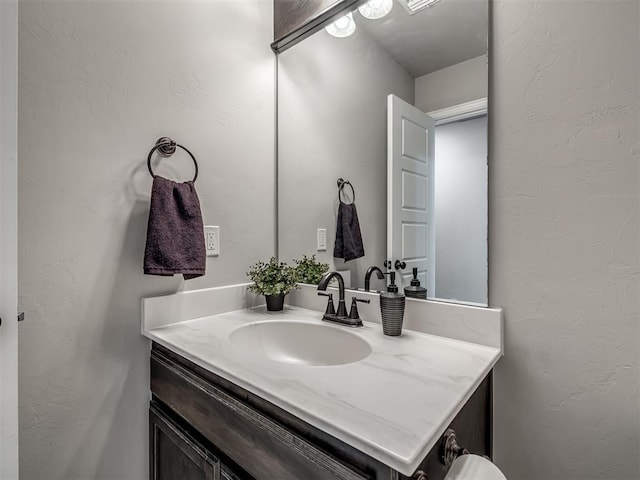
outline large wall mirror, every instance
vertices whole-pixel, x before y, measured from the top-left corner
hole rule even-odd
[[[429,299],[487,306],[487,184],[488,0],[442,0],[438,1],[374,0],[338,19],[332,34],[325,28],[278,55],[278,256],[286,261],[312,254],[335,270],[342,272],[347,285],[354,289],[363,288],[366,270],[373,265],[396,272],[401,290],[410,280],[415,266]],[[351,204],[354,192],[364,256],[347,261],[333,256],[340,202]],[[386,15],[376,20],[366,6],[392,6]],[[373,276],[371,290],[384,290],[386,281]],[[349,182],[339,198],[338,178]],[[326,249],[320,240],[326,232]]]

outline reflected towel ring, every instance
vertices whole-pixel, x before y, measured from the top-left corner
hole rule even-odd
[[[340,196],[341,194],[345,195],[343,191],[343,189],[345,185],[349,185],[352,191],[352,198],[351,203],[355,203],[355,191],[353,185],[349,182],[351,181],[346,181],[342,178],[338,178],[337,181],[337,185],[339,190],[338,194],[338,198],[342,203],[342,200]],[[347,198],[346,195],[345,198]]]
[[[157,150],[160,155],[164,157],[169,157],[175,153],[177,147],[182,149],[190,156],[194,163],[195,169],[195,173],[192,182],[195,182],[198,176],[198,164],[193,154],[185,147],[177,143],[169,137],[162,137],[157,140],[155,145],[148,154],[148,159],[147,161],[148,169],[152,177],[156,177],[151,166],[151,161],[153,153]]]

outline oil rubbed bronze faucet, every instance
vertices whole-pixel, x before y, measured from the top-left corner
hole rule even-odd
[[[366,292],[370,291],[370,284],[371,276],[373,272],[376,272],[378,280],[379,279],[384,279],[384,275],[385,275],[379,267],[375,266],[370,266],[366,272],[365,277],[364,289]]]
[[[344,280],[340,273],[333,271],[325,274],[318,285],[319,295],[327,296],[324,292],[327,288],[331,280],[335,277],[338,281],[339,297],[337,311],[334,312],[332,297],[329,296],[328,305],[322,320],[329,321],[353,327],[364,326],[358,314],[357,306],[354,308],[357,302],[362,302],[369,303],[369,300],[362,300],[354,297],[352,302],[351,313],[347,315],[345,300],[345,291]]]

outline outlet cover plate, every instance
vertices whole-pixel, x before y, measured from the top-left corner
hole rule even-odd
[[[220,253],[220,231],[219,226],[205,226],[205,236],[206,252],[207,256],[218,256]]]

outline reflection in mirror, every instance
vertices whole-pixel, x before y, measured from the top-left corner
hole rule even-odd
[[[406,267],[397,271],[401,289],[409,284],[413,267],[418,267],[420,283],[427,288],[429,299],[487,305],[487,58],[488,0],[443,0],[412,15],[396,0],[390,13],[379,20],[366,19],[357,9],[352,14],[356,29],[349,37],[337,38],[322,30],[278,56],[278,239],[280,259],[286,261],[312,254],[342,274],[350,288],[363,288],[366,269],[374,264],[386,270],[384,262]],[[358,218],[365,256],[346,262],[333,256],[339,207],[337,178],[349,181],[355,192]],[[384,290],[386,281],[371,278],[371,290]],[[326,249],[320,240],[326,228]]]

